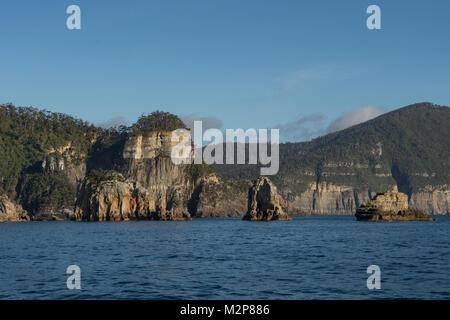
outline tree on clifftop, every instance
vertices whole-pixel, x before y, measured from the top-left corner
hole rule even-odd
[[[141,115],[135,124],[131,125],[131,134],[143,134],[156,131],[172,131],[181,128],[186,128],[186,127],[182,120],[177,116],[170,113],[157,110],[148,115]]]

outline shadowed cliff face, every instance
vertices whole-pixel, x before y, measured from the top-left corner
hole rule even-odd
[[[38,162],[27,170],[22,176],[16,189],[18,192],[18,200],[29,213],[32,220],[62,220],[71,219],[73,215],[73,207],[76,197],[76,191],[78,186],[83,180],[86,174],[86,154],[80,153],[75,150],[70,140],[67,144],[57,148],[52,148],[46,151],[43,161]]]
[[[196,187],[190,201],[190,205],[191,211],[194,217],[210,218],[213,217],[234,217],[239,218],[243,216],[247,209],[247,205],[248,191],[251,186],[250,180],[229,180],[221,177],[214,173],[212,173],[200,179],[196,185]]]

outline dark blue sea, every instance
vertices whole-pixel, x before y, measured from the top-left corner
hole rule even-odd
[[[450,216],[438,216],[435,222],[372,223],[358,222],[351,216],[295,217],[292,221],[268,222],[249,222],[238,219],[203,219],[175,222],[146,221],[114,223],[48,222],[12,223],[0,223],[0,299],[393,299],[399,298],[418,299],[450,299]],[[70,265],[78,265],[81,271],[81,290],[68,290],[66,269]],[[381,289],[368,290],[366,283],[369,274],[365,271],[369,265],[378,265],[381,271]]]

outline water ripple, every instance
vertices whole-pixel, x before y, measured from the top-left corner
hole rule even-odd
[[[448,266],[450,254],[450,217],[439,217],[435,223],[356,223],[353,217],[299,217],[287,222],[257,224],[235,219],[208,219],[183,222],[77,223],[73,222],[17,223],[0,224],[0,299],[362,299],[409,298],[450,299],[450,270]],[[373,264],[379,265],[382,271],[382,289],[373,291],[366,289],[366,267]],[[82,269],[82,287],[80,291],[68,290],[66,268],[74,263]]]

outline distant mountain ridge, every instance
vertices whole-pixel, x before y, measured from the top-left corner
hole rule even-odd
[[[434,213],[450,213],[450,108],[425,102],[397,109],[365,122],[340,131],[316,138],[309,142],[280,144],[280,172],[272,179],[278,187],[284,198],[291,202],[294,211],[318,213],[351,213],[361,203],[375,194],[397,185],[400,191],[408,194],[412,207],[419,207]],[[255,178],[258,173],[257,167],[245,165],[235,166],[217,165],[217,170],[225,176],[231,178]]]

